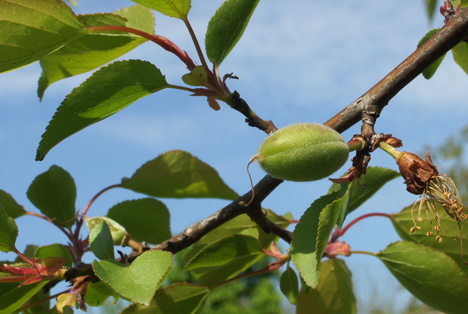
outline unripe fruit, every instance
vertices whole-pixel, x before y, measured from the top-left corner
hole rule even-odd
[[[261,145],[257,154],[254,158],[266,172],[275,177],[280,179],[292,181],[315,181],[326,177],[332,174],[340,168],[347,161],[349,154],[349,149],[343,138],[339,133],[332,129],[323,125],[314,123],[303,123],[287,126],[269,135]]]

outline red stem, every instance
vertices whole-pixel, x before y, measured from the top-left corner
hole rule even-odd
[[[376,216],[380,216],[384,217],[391,218],[391,214],[379,213],[369,213],[358,217],[349,223],[346,227],[341,230],[336,227],[335,231],[332,236],[330,242],[334,242],[340,237],[346,233],[346,231],[356,223],[363,219],[370,217]]]
[[[104,26],[87,27],[88,33],[108,31],[117,31],[135,34],[139,36],[143,37],[157,44],[167,51],[171,52],[177,56],[182,61],[186,64],[188,69],[191,70],[196,66],[186,52],[181,50],[178,46],[168,39],[164,37],[157,35],[150,34],[140,30],[132,28],[121,26],[115,26],[108,25]]]

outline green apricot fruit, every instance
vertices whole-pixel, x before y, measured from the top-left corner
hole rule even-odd
[[[315,123],[301,123],[284,127],[268,136],[261,145],[257,154],[254,158],[266,172],[274,177],[285,180],[302,182],[320,180],[332,174],[344,165],[348,158],[349,154],[349,149],[342,136],[333,129],[323,125]]]

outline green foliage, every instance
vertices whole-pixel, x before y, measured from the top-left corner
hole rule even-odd
[[[11,195],[6,192],[2,190],[0,190],[0,203],[3,207],[5,210],[7,215],[14,219],[15,219],[26,214],[24,207],[23,207],[17,203]]]
[[[42,281],[28,285],[23,285],[13,289],[3,294],[0,298],[0,308],[2,314],[8,314],[13,313],[19,309],[27,302],[49,281],[44,280]]]
[[[468,280],[467,276],[451,258],[442,252],[411,242],[397,242],[390,245],[384,250],[376,255],[387,267],[400,282],[407,289],[420,300],[434,308],[446,313],[465,313],[468,305],[468,301],[464,296],[468,290]]]
[[[424,70],[422,74],[426,79],[430,79],[435,73],[439,67],[445,57],[446,54],[445,54]],[[441,29],[436,28],[428,32],[420,41],[417,46],[418,48],[422,45]]]
[[[145,306],[134,304],[126,308],[121,314],[127,314],[145,312],[157,314],[171,313],[190,314],[198,313],[205,301],[209,293],[207,288],[186,283],[178,283],[164,288],[157,291],[153,299],[149,305]]]
[[[4,72],[10,70],[15,69],[36,61],[64,45],[81,36],[85,28],[76,17],[70,8],[63,2],[59,0],[44,0],[40,2],[25,0],[14,0],[10,1],[0,1],[0,19],[2,31],[0,34],[0,72]]]
[[[166,15],[184,20],[186,18],[189,11],[191,7],[191,0],[131,0],[133,1],[154,10]]]
[[[66,259],[64,266],[69,267],[71,267],[73,263],[73,258],[68,250],[64,245],[56,243],[58,244],[53,244],[37,248],[34,253],[35,254],[33,255],[41,260],[43,260],[48,257],[62,257]],[[29,255],[24,254],[27,256]]]
[[[110,229],[107,223],[101,220],[93,229],[90,229],[89,241],[91,249],[96,256],[98,258],[102,260],[109,259],[114,259],[113,240]]]
[[[0,251],[6,252],[10,252],[15,250],[15,245],[16,239],[18,235],[18,228],[15,222],[12,218],[8,216],[5,210],[0,203]]]
[[[75,214],[76,188],[74,180],[69,173],[59,166],[54,165],[49,168],[49,170],[37,176],[31,184],[27,192],[28,199],[46,216],[53,220],[55,224],[61,227],[71,227],[74,223]]]
[[[206,34],[205,43],[207,55],[211,62],[218,67],[231,51],[240,39],[245,30],[252,15],[259,1],[260,0],[226,0],[221,6],[210,20]]]
[[[389,181],[400,176],[391,169],[365,166],[356,173],[352,170],[306,210],[293,232],[290,251],[281,252],[276,243],[280,237],[290,241],[290,233],[286,229],[294,220],[290,214],[279,215],[263,208],[256,197],[248,204],[222,180],[216,170],[188,152],[173,149],[144,164],[130,177],[99,192],[80,213],[75,206],[77,192],[74,180],[68,172],[56,165],[35,178],[26,195],[43,215],[27,211],[6,192],[0,189],[0,251],[17,253],[18,259],[0,265],[0,313],[73,313],[72,306],[102,306],[112,296],[115,302],[120,298],[133,302],[121,313],[243,313],[282,313],[279,291],[271,280],[279,279],[279,287],[290,303],[297,304],[297,313],[356,313],[356,304],[349,269],[337,255],[350,255],[351,250],[345,242],[338,240],[349,228],[365,216],[359,217],[343,228],[348,213],[356,210]],[[188,19],[191,0],[135,0],[138,5],[108,13],[77,15],[62,0],[27,1],[23,0],[0,0],[0,72],[12,70],[39,60],[42,70],[38,90],[40,99],[49,85],[62,79],[97,69],[87,80],[69,94],[59,107],[46,129],[39,144],[36,159],[41,161],[53,147],[75,133],[116,113],[138,100],[166,88],[182,90],[207,98],[211,108],[219,108],[218,99],[245,114],[250,125],[255,125],[256,114],[249,108],[240,110],[225,81],[230,75],[221,78],[218,68],[239,41],[260,0],[226,0],[209,21],[204,45],[211,64],[206,62]],[[394,215],[378,214],[388,217],[404,241],[391,244],[384,250],[375,254],[363,252],[378,257],[402,284],[419,299],[435,308],[448,313],[464,313],[467,306],[468,272],[460,257],[468,258],[462,251],[460,240],[468,241],[466,224],[462,224],[460,237],[457,226],[441,206],[434,204],[440,216],[442,243],[424,235],[434,227],[427,221],[419,222],[420,230],[409,232],[414,223],[411,206]],[[274,167],[285,168],[301,181],[306,173],[320,173],[314,180],[330,174],[330,163],[336,171],[348,157],[349,147],[338,132],[312,124],[315,132],[312,139],[300,124],[283,142],[281,130],[268,137],[257,158],[264,168],[265,158],[281,154]],[[88,217],[88,210],[96,198],[113,186],[159,198],[216,198],[235,202],[171,239],[170,211],[161,201],[152,198],[124,201],[110,208],[106,216]],[[181,77],[186,86],[171,85],[155,65],[144,60],[124,60],[105,65],[142,44],[148,39],[178,57],[190,72]],[[70,239],[67,245],[57,243],[40,247],[29,245],[23,254],[15,247],[18,231],[15,219],[25,215],[35,215],[52,223]],[[151,9],[183,21],[195,46],[200,62],[193,60],[173,42],[154,33],[154,18]],[[468,128],[459,138],[446,141],[440,155],[454,163],[448,172],[459,182],[462,198],[468,198],[468,171],[462,156],[468,137]],[[61,293],[57,298],[57,306],[50,309],[48,286],[65,279],[73,285],[68,293]],[[468,46],[463,41],[452,49],[455,61],[468,73]],[[442,62],[443,56],[423,72],[424,77],[431,78]],[[121,258],[117,260],[114,253],[117,245],[131,247],[129,256],[119,251]],[[90,266],[82,263],[82,256],[90,250],[96,258]],[[432,19],[437,2],[427,0],[427,13]],[[426,34],[419,43],[419,47],[438,32],[436,28]],[[289,265],[291,258],[299,272],[302,284],[300,290],[297,273]],[[85,222],[90,235],[83,240],[80,233]],[[272,133],[270,121],[258,128]],[[277,269],[287,264],[280,277]],[[359,153],[368,154],[368,146]],[[274,176],[289,179],[266,170]],[[308,156],[305,164],[300,156]],[[238,209],[234,215],[228,211]]]
[[[86,34],[40,59],[40,64],[42,68],[42,73],[39,80],[38,93],[40,99],[42,99],[46,88],[53,83],[62,79],[90,71],[99,67],[113,60],[130,51],[145,42],[145,38],[132,34],[121,32],[110,31]],[[109,25],[124,26],[134,28],[152,34],[155,23],[153,15],[151,11],[141,6],[136,5],[131,7],[118,10],[113,13],[81,15],[77,17],[86,27]]]
[[[353,184],[349,193],[352,195],[349,205],[347,214],[355,210],[363,204],[369,199],[388,182],[399,177],[400,177],[400,173],[391,169],[379,167],[368,167],[366,171],[366,175],[359,180],[359,184]],[[342,185],[335,183],[330,187],[329,193],[340,190]]]
[[[208,244],[186,263],[184,270],[190,270],[195,281],[203,285],[210,286],[217,284],[225,280],[230,279],[248,268],[261,258],[263,254],[261,243],[254,237],[247,235],[238,234],[225,237],[218,241]]]
[[[93,269],[95,274],[116,293],[121,297],[125,299],[139,304],[148,305],[151,301],[156,291],[163,282],[172,264],[172,256],[170,253],[161,251],[149,251],[144,253],[129,265],[122,264],[112,259],[97,261],[93,261]]]
[[[202,198],[207,197],[234,200],[239,196],[223,182],[216,171],[211,167],[189,153],[184,151],[174,150],[161,155],[155,159],[150,161],[145,164],[134,173],[131,178],[123,178],[121,187],[151,196],[171,198]]]
[[[149,62],[138,60],[116,62],[97,71],[81,85],[72,91],[58,108],[41,139],[37,152],[36,160],[42,160],[50,149],[66,138],[83,129],[114,114],[139,99],[161,90],[167,87],[167,82],[159,70]]]
[[[323,263],[322,267],[316,288],[311,288],[303,284],[302,288],[299,294],[298,304],[296,313],[300,314],[313,313],[327,313],[331,314],[348,313],[357,313],[356,304],[356,300],[354,296],[351,278],[351,273],[348,269],[344,261],[340,259],[330,259]]]
[[[170,216],[169,211],[163,203],[155,199],[149,198],[145,198],[146,199],[132,200],[123,202],[116,205],[109,209],[107,216],[124,227],[126,231],[131,234],[132,239],[140,242],[145,241],[148,243],[159,243],[171,237],[170,224]]]
[[[281,276],[280,281],[280,288],[282,292],[286,297],[291,304],[297,304],[298,297],[299,293],[299,284],[297,276],[294,270],[288,266],[286,270],[285,270]]]

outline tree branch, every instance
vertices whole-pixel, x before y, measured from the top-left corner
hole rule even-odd
[[[267,175],[254,187],[255,193],[255,202],[253,202],[248,206],[242,205],[249,202],[252,196],[252,190],[242,196],[238,199],[207,218],[187,228],[181,233],[167,240],[160,244],[152,246],[150,250],[163,250],[168,251],[174,254],[195,243],[206,234],[220,226],[224,223],[242,214],[246,213],[254,206],[256,206],[264,200],[282,181]]]
[[[382,110],[395,95],[426,69],[430,65],[462,41],[468,36],[468,8],[466,8],[450,21],[438,32],[379,82],[363,95],[324,124],[333,128],[341,133],[357,123],[360,119],[372,117],[377,118]]]

